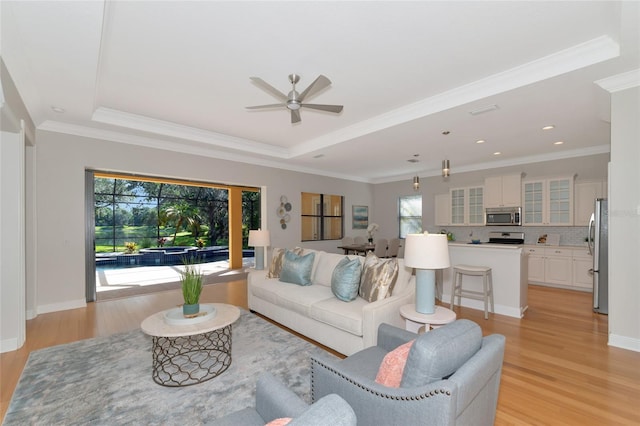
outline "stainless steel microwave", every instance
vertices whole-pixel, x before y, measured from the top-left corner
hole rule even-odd
[[[499,208],[485,208],[485,225],[490,226],[518,226],[522,225],[521,216],[521,207],[503,207]]]

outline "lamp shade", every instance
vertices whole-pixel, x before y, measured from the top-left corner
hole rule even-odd
[[[419,269],[442,269],[450,267],[450,261],[447,236],[443,234],[430,234],[426,232],[423,234],[407,234],[405,242],[405,247],[404,262],[406,266]]]
[[[257,229],[259,230],[250,230],[249,235],[248,246],[255,247],[266,247],[270,245],[270,234],[268,230],[263,230]]]

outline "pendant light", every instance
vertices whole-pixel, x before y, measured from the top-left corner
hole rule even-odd
[[[450,175],[450,163],[448,159],[446,159],[442,161],[442,177],[445,178],[449,177]]]
[[[413,189],[414,191],[418,191],[420,187],[419,175],[418,177],[417,175],[413,177]]]

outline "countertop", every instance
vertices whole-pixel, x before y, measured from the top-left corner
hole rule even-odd
[[[488,243],[474,244],[470,242],[462,241],[450,241],[448,244],[453,247],[467,247],[490,248],[511,249],[522,248],[526,247],[549,248],[572,249],[586,249],[587,247],[583,245],[555,245],[533,244],[502,244]]]

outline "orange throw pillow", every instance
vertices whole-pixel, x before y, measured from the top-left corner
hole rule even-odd
[[[266,424],[265,426],[284,426],[288,424],[292,419],[293,418],[277,418]]]
[[[415,340],[415,338],[390,352],[385,356],[381,364],[377,375],[375,381],[380,384],[385,386],[398,388],[400,385],[409,352]]]

